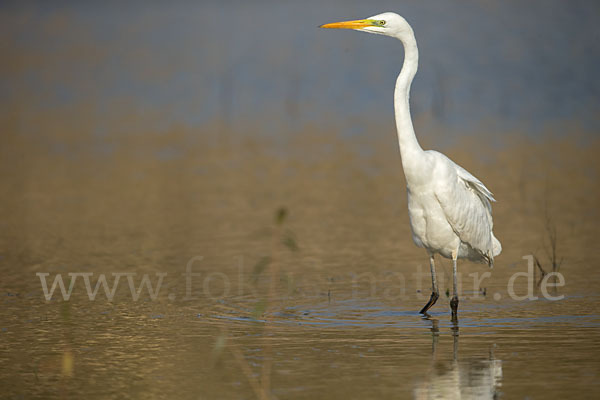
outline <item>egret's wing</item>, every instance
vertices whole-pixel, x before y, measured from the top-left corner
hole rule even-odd
[[[456,181],[440,190],[436,190],[436,196],[449,223],[462,242],[467,243],[487,260],[490,265],[493,261],[493,250],[492,231],[493,225],[490,201],[495,201],[491,193],[484,184],[460,166],[456,165]]]
[[[458,165],[456,165],[458,177],[478,196],[481,202],[485,207],[487,211],[488,218],[490,226],[490,232],[492,231],[493,225],[491,202],[495,202],[496,201],[491,191],[478,179],[466,170]]]
[[[491,207],[490,200],[492,203],[496,201],[491,191],[478,179],[466,170],[458,165],[455,165],[457,169],[457,173],[459,177],[464,181],[468,183],[472,188],[480,197],[482,201],[486,206],[486,208],[490,209],[490,215],[491,213]]]

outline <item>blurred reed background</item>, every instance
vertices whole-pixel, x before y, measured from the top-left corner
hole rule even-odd
[[[505,394],[507,398],[589,396],[598,375],[598,289],[600,256],[597,252],[600,158],[599,4],[595,1],[505,1],[475,0],[375,1],[2,2],[0,11],[0,293],[4,298],[0,312],[0,386],[9,397],[68,398],[69,393],[88,398],[251,398],[253,381],[262,374],[264,399],[272,393],[281,398],[408,398],[429,385],[431,351],[440,336],[452,330],[456,357],[459,327],[416,316],[422,305],[413,271],[427,264],[425,252],[412,244],[393,115],[392,90],[402,62],[402,44],[389,38],[317,29],[320,24],[396,11],[413,24],[420,50],[420,68],[412,87],[411,102],[417,135],[423,147],[439,149],[483,180],[496,196],[494,230],[504,248],[486,288],[502,296],[461,300],[463,362],[487,356],[498,343],[497,360],[508,360],[501,388],[495,371],[491,392]],[[90,301],[79,285],[70,301],[44,301],[36,272],[65,273],[81,271],[95,274],[168,272],[171,279],[157,301],[132,302],[123,283],[114,301]],[[506,281],[524,266],[523,255],[536,254],[546,272],[552,271],[552,231],[557,235],[556,252],[568,284],[559,292],[568,296],[565,301],[518,302],[506,297]],[[216,299],[196,288],[196,301],[180,301],[185,286],[180,276],[190,259],[203,257],[196,270],[230,276],[231,290]],[[261,259],[277,260],[282,300],[265,305],[269,273]],[[399,300],[381,297],[396,272],[406,275],[407,296]],[[440,338],[447,370],[458,371],[451,345]],[[450,263],[440,260],[439,276],[442,293],[448,288]],[[365,281],[355,289],[355,276],[369,275],[380,292],[369,291]],[[456,392],[477,384],[471,379],[445,385]],[[275,210],[286,210],[285,224],[272,228]],[[445,322],[446,297],[431,312]],[[461,263],[461,273],[482,272],[482,266]],[[279,229],[292,253],[277,243]],[[266,324],[252,320],[266,310]],[[212,293],[225,293],[217,279]]]
[[[550,132],[566,135],[567,128],[594,134],[600,125],[600,82],[596,75],[600,60],[599,37],[596,22],[600,9],[595,1],[435,1],[423,2],[359,1],[295,2],[243,1],[155,2],[7,2],[0,9],[3,57],[0,90],[2,131],[28,135],[47,145],[48,150],[68,155],[77,150],[60,138],[69,132],[100,154],[110,155],[126,136],[189,128],[193,135],[216,136],[234,143],[247,136],[288,137],[319,125],[342,135],[393,136],[392,89],[402,61],[402,46],[389,38],[375,38],[358,33],[320,31],[317,26],[327,21],[368,16],[387,9],[404,14],[415,29],[420,49],[420,69],[412,89],[412,109],[420,137],[443,147],[466,135],[476,134],[500,143],[499,133],[510,131],[540,139]],[[177,156],[179,143],[171,143],[158,157]]]

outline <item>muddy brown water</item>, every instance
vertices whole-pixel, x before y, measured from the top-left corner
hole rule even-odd
[[[184,399],[295,398],[527,398],[532,399],[595,398],[600,392],[599,257],[597,253],[599,145],[595,141],[553,140],[541,143],[510,142],[490,152],[488,144],[472,140],[443,151],[484,181],[500,200],[494,205],[495,231],[505,248],[494,269],[461,261],[459,319],[452,322],[449,312],[450,262],[437,259],[442,296],[426,318],[416,313],[429,297],[428,257],[410,241],[404,182],[394,140],[338,139],[314,130],[277,144],[266,139],[242,139],[229,143],[203,142],[202,135],[191,132],[114,139],[114,151],[106,154],[73,135],[65,138],[68,148],[51,150],[44,141],[7,133],[1,150],[0,221],[0,378],[3,398],[180,398]],[[565,285],[554,287],[537,285],[542,276],[536,265],[530,290],[528,276],[520,275],[509,285],[515,273],[528,273],[527,255],[535,255],[546,272],[552,271],[550,233],[556,230],[556,256]],[[111,302],[101,287],[93,301],[87,296],[84,276],[88,276],[92,290],[103,273],[110,286],[122,274]],[[46,301],[39,273],[50,289],[58,273],[74,288],[68,301],[63,300],[59,286]],[[145,287],[134,302],[128,284],[138,287],[145,274],[155,290],[162,275],[162,283],[153,300]],[[529,292],[535,299],[521,299]]]

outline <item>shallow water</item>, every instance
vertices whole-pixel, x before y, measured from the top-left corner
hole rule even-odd
[[[323,132],[306,133],[281,147],[275,143],[246,140],[223,147],[184,133],[116,139],[118,152],[106,157],[80,147],[68,157],[51,152],[32,138],[9,134],[2,149],[0,259],[2,306],[0,310],[0,382],[6,398],[355,398],[592,398],[600,392],[600,301],[597,288],[599,260],[593,249],[597,233],[597,145],[591,142],[585,149],[567,142],[509,145],[484,162],[457,148],[445,152],[481,177],[496,194],[495,231],[505,247],[494,269],[461,262],[459,319],[452,322],[448,308],[451,271],[449,260],[437,260],[441,297],[426,318],[417,313],[429,296],[429,268],[425,252],[411,243],[401,171],[395,143],[338,140]],[[552,270],[547,254],[547,220],[556,228],[564,285],[547,291],[561,300],[545,299],[536,267],[531,288],[535,300],[514,299],[527,294],[528,277],[517,277],[511,298],[509,280],[517,272],[527,272],[527,254],[536,254],[545,270]],[[84,274],[75,278],[71,298],[64,302],[58,288],[47,302],[38,273],[45,273],[49,289],[58,273],[69,287],[69,273],[88,273],[92,289],[101,273],[112,286],[115,272],[123,274],[111,302],[101,288],[93,301],[86,294]],[[145,288],[134,302],[127,279],[137,288],[146,273],[155,290],[161,273],[164,278],[154,301]],[[175,144],[181,155],[166,160],[156,154],[166,143]],[[358,150],[366,147],[372,150],[367,156]]]

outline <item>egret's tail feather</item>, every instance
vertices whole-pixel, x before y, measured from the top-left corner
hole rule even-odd
[[[494,257],[499,255],[501,253],[502,249],[501,243],[498,240],[492,233],[492,240],[493,244],[492,253],[491,255],[487,257],[487,262],[490,268],[494,268]]]
[[[501,243],[499,241],[492,233],[493,249],[493,255],[494,257],[499,255],[501,253],[502,249]]]

